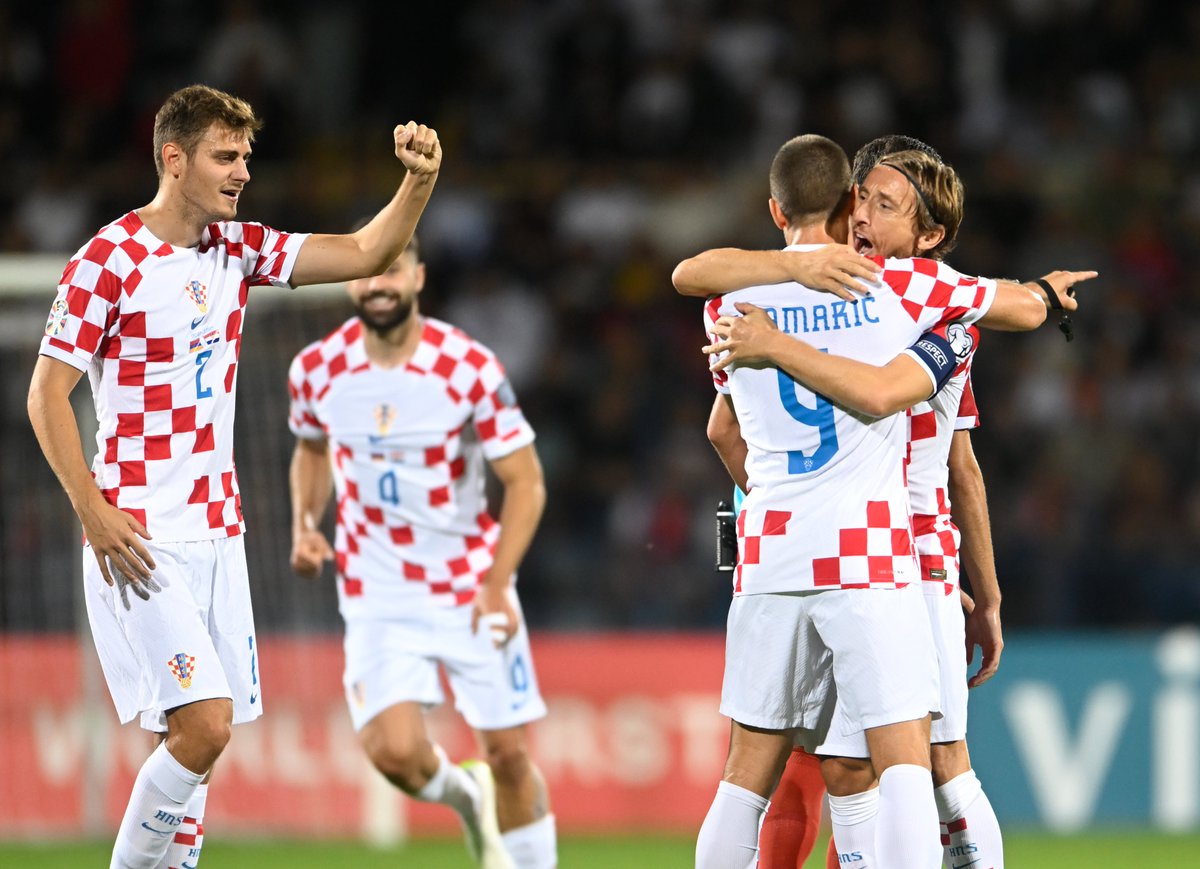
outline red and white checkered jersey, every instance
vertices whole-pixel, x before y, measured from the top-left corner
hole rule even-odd
[[[953,322],[940,331],[954,349],[958,364],[951,378],[934,397],[909,409],[909,451],[908,484],[916,545],[925,593],[950,594],[958,590],[960,533],[951,518],[948,490],[948,459],[954,432],[978,427],[978,413],[971,388],[971,367],[980,338],[979,329]]]
[[[72,257],[63,273],[39,352],[88,373],[99,426],[93,474],[106,500],[138,518],[158,543],[229,537],[244,531],[233,453],[234,399],[244,311],[251,285],[287,286],[305,235],[283,233],[255,223],[225,222],[208,225],[196,247],[175,247],[156,238],[133,211],[102,229]]]
[[[905,479],[907,416],[901,413],[877,420],[852,414],[802,386],[780,370],[733,365],[722,391],[729,391],[749,451],[746,464],[750,488],[738,521],[739,559],[734,578],[734,594],[902,586],[918,579]],[[925,333],[956,320],[971,323],[989,310],[996,290],[992,281],[963,276],[942,263],[924,259],[888,259],[870,295],[852,304],[793,283],[748,288],[709,301],[705,319],[736,314],[735,303],[748,302],[765,308],[782,330],[831,353],[882,366]]]
[[[533,442],[535,435],[519,407],[502,365],[491,351],[455,327],[432,318],[423,318],[421,340],[409,363],[387,370],[368,361],[360,320],[352,319],[296,356],[289,371],[290,427],[299,438],[329,441],[337,496],[336,558],[341,613],[346,617],[371,615],[387,617],[410,611],[413,604],[429,602],[449,606],[469,604],[491,563],[500,528],[487,511],[484,460],[495,460]]]

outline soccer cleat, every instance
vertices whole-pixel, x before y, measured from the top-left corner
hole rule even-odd
[[[477,784],[480,796],[474,817],[461,816],[464,824],[468,849],[482,869],[515,869],[515,865],[503,845],[497,819],[495,785],[491,770],[487,763],[481,760],[467,760],[458,764]]]

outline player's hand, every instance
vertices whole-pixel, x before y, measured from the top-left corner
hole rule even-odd
[[[1055,271],[1045,275],[1041,278],[1047,281],[1055,290],[1064,310],[1073,311],[1078,308],[1078,303],[1074,296],[1073,288],[1078,284],[1098,277],[1098,271]]]
[[[140,580],[133,579],[126,572],[123,565],[110,560],[107,566],[110,574],[114,579],[123,606],[126,611],[131,610],[131,603],[128,595],[130,591],[144,601],[149,601],[151,593],[157,593],[162,590],[162,586],[153,576]]]
[[[394,129],[395,153],[408,171],[415,175],[433,175],[439,171],[442,157],[442,152],[437,131],[425,125],[410,121],[404,126],[397,125]]]
[[[713,326],[713,332],[722,339],[702,348],[702,352],[710,355],[725,354],[710,366],[711,371],[720,371],[734,363],[747,366],[770,362],[770,342],[781,333],[774,322],[763,309],[751,304],[738,302],[735,306],[742,316],[724,316],[719,318]]]
[[[968,680],[969,689],[978,687],[994,676],[998,669],[1004,644],[1002,634],[999,607],[977,605],[970,610],[965,623],[966,653],[968,666],[973,662],[974,647],[978,645],[981,655],[980,670]]]
[[[520,617],[506,585],[500,586],[485,579],[478,588],[473,607],[472,620],[472,634],[477,633],[481,628],[490,632],[493,643],[498,649],[506,644],[516,633],[520,624]]]
[[[109,565],[115,565],[129,582],[136,583],[152,580],[151,573],[156,566],[154,559],[142,541],[152,539],[148,531],[133,515],[99,499],[79,513],[85,536],[98,561],[103,578],[109,586],[114,586],[114,577]]]
[[[874,283],[881,268],[874,262],[858,253],[849,245],[828,244],[810,251],[787,251],[781,252],[794,280],[810,288],[829,292],[849,302],[856,302],[860,297],[870,295],[869,290],[859,280]]]
[[[294,536],[290,561],[294,571],[301,576],[311,579],[319,576],[325,562],[333,559],[334,553],[328,541],[320,531],[313,529],[305,529]]]

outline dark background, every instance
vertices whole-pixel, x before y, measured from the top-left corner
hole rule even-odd
[[[965,179],[968,211],[952,263],[963,272],[1029,278],[1056,268],[1097,268],[1069,346],[1051,324],[1035,336],[986,335],[974,371],[983,427],[973,436],[989,491],[1006,626],[1158,626],[1200,618],[1200,339],[1200,284],[1192,267],[1200,240],[1200,10],[1196,3],[1074,0],[807,4],[757,0],[498,0],[431,4],[293,3],[74,0],[0,7],[0,251],[68,256],[103,224],[148,201],[156,189],[150,138],[154,111],[171,89],[200,80],[244,96],[265,119],[240,216],[293,231],[342,231],[383,204],[399,180],[389,130],[410,117],[437,127],[445,144],[445,168],[420,229],[430,273],[423,310],[458,323],[501,354],[535,429],[548,476],[550,507],[521,575],[522,599],[534,627],[713,627],[723,624],[729,585],[711,569],[712,510],[730,488],[703,434],[712,395],[703,363],[699,304],[675,297],[668,278],[677,260],[709,246],[777,247],[781,242],[767,215],[766,169],[777,145],[798,132],[822,132],[852,150],[880,133],[905,132],[933,143]],[[342,298],[253,301],[241,375],[237,447],[259,628],[300,629],[337,626],[331,581],[312,586],[290,575],[286,467],[290,452],[284,374],[291,355],[349,315]],[[25,392],[53,283],[40,296],[0,296],[0,626],[47,631],[75,625],[78,524],[34,442],[24,411]]]

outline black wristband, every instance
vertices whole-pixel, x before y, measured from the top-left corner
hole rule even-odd
[[[1049,282],[1041,277],[1033,281],[1044,290],[1051,308],[1060,312],[1059,328],[1068,342],[1073,341],[1072,322],[1060,299]]]

